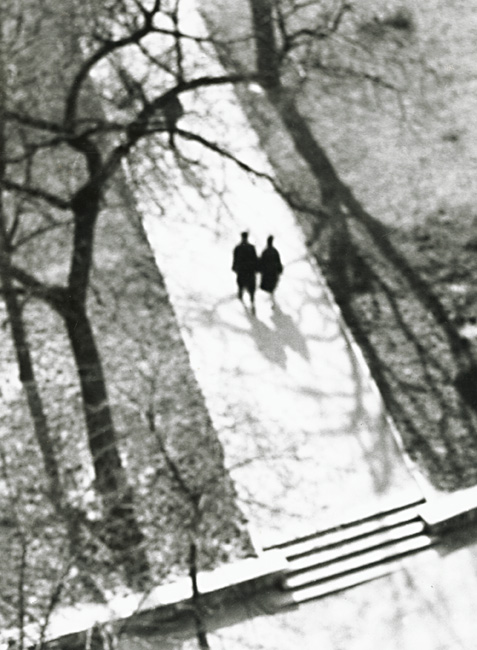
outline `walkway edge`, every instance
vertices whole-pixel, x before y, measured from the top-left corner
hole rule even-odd
[[[419,508],[419,514],[425,523],[427,528],[431,533],[436,534],[469,525],[477,521],[477,485],[471,487],[443,495],[436,499],[428,501]]]
[[[55,642],[55,648],[67,648],[86,647],[88,634],[95,626],[108,625],[124,629],[157,627],[162,622],[176,618],[191,611],[192,605],[192,586],[189,578],[183,578],[175,582],[156,587],[146,593],[140,593],[114,597],[106,604],[88,603],[62,608],[52,614],[44,637],[46,642]],[[284,553],[277,550],[262,552],[258,557],[247,558],[220,567],[214,570],[198,573],[198,584],[200,592],[205,601],[222,602],[226,594],[241,597],[275,585],[287,569],[288,563]],[[26,647],[36,645],[41,637],[41,623],[34,623],[25,628]],[[17,628],[0,632],[0,650],[8,650],[9,640],[19,637]]]
[[[170,622],[188,618],[193,610],[191,582],[189,578],[182,578],[176,582],[156,587],[149,592],[113,597],[107,604],[89,603],[59,609],[51,617],[44,639],[58,650],[64,649],[73,650],[86,647],[92,629],[97,626],[104,626],[132,634],[156,630]],[[259,555],[225,565],[212,571],[198,573],[198,586],[204,602],[207,606],[222,608],[227,601],[246,598],[254,594],[279,587],[287,573],[292,568],[285,549],[273,549],[264,551]],[[428,534],[439,536],[443,533],[449,533],[477,520],[477,486],[445,496],[432,502],[416,503],[412,504],[427,529]],[[25,629],[26,648],[35,646],[41,636],[41,624],[32,624]],[[18,630],[10,629],[0,633],[0,650],[9,650],[9,640],[18,637]],[[356,584],[384,575],[390,571],[383,569]]]
[[[380,390],[373,376],[363,351],[355,339],[352,331],[347,323],[328,283],[316,260],[307,246],[308,255],[310,262],[314,268],[322,286],[327,299],[332,309],[336,314],[342,334],[363,373],[367,378],[372,391],[381,404],[383,418],[384,418],[410,477],[414,482],[425,499],[435,498],[440,492],[433,487],[418,465],[411,457],[405,448],[400,432],[385,404]]]

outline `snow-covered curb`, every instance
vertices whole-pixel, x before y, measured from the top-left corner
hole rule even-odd
[[[419,508],[419,513],[430,532],[438,533],[449,530],[460,528],[476,521],[477,517],[477,486],[472,487],[444,495],[429,501]]]
[[[112,597],[107,604],[92,603],[62,608],[52,614],[44,636],[45,641],[59,641],[63,638],[87,634],[95,625],[109,625],[114,627],[127,621],[128,626],[146,626],[157,625],[161,621],[174,619],[182,612],[190,611],[192,604],[192,588],[190,579],[184,578],[176,582],[156,587],[146,593],[131,594],[126,596]],[[216,597],[222,601],[228,597],[241,597],[274,585],[285,572],[288,564],[284,554],[276,550],[265,552],[255,558],[248,558],[218,568],[209,572],[198,573],[198,588],[205,602],[215,602]],[[41,635],[41,624],[31,624],[25,630],[26,645],[37,643]],[[18,638],[18,630],[2,631],[0,638],[0,650],[7,650],[9,639]]]

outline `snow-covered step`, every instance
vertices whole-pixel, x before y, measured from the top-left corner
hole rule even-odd
[[[327,581],[307,586],[300,589],[286,591],[277,595],[274,602],[275,608],[281,608],[288,607],[330,595],[388,575],[400,569],[402,565],[402,560],[398,558],[382,564],[375,565],[364,568],[358,572],[341,575]]]
[[[412,504],[410,506],[375,514],[360,520],[348,522],[324,531],[319,531],[307,537],[278,544],[273,547],[282,550],[289,559],[315,551],[318,547],[323,548],[328,546],[340,544],[357,537],[364,537],[386,528],[391,528],[401,524],[419,520],[419,510],[420,504]]]
[[[355,573],[373,566],[385,563],[431,546],[432,540],[427,535],[421,534],[414,537],[407,538],[402,540],[350,556],[346,556],[342,559],[316,567],[312,569],[293,574],[293,562],[289,564],[291,572],[284,580],[282,585],[283,589],[294,590],[316,583],[334,579],[347,574]]]
[[[334,544],[323,547],[315,545],[314,549],[306,554],[300,556],[288,557],[291,570],[296,571],[309,569],[322,564],[326,564],[332,562],[349,555],[354,555],[379,547],[392,544],[400,540],[407,538],[414,537],[423,533],[425,527],[423,521],[417,520],[410,523],[406,523],[398,525],[392,528],[385,528],[376,532],[372,535],[360,536],[353,538],[346,543]]]
[[[297,604],[304,601],[328,595],[380,577],[396,570],[401,567],[404,558],[429,548],[436,542],[436,538],[430,536],[425,522],[420,515],[423,499],[409,504],[403,504],[388,510],[366,515],[360,519],[346,521],[329,529],[325,529],[298,539],[285,541],[272,547],[285,554],[288,562],[287,570],[281,581],[281,593],[275,593],[276,607],[282,607]]]

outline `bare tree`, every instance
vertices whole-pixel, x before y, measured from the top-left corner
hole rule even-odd
[[[0,278],[7,312],[18,362],[20,378],[24,388],[36,435],[43,457],[47,479],[49,483],[48,493],[55,504],[61,505],[61,492],[59,472],[53,446],[48,429],[47,421],[34,372],[29,346],[21,312],[21,307],[17,293],[13,285],[11,269],[11,255],[3,202],[3,192],[0,190]],[[5,127],[5,112],[7,83],[4,53],[3,21],[0,13],[0,179],[5,178],[6,163],[5,158],[6,144]]]
[[[187,163],[180,150],[180,140],[196,143],[218,154],[234,158],[234,154],[200,132],[181,127],[188,95],[214,86],[259,81],[269,104],[273,107],[311,179],[308,190],[313,199],[307,203],[281,178],[280,191],[300,214],[313,245],[320,236],[317,255],[347,319],[365,350],[393,414],[398,412],[411,430],[415,397],[403,410],[393,395],[393,386],[402,380],[388,372],[356,308],[356,277],[361,276],[365,285],[380,289],[394,312],[406,339],[422,361],[424,379],[428,379],[439,400],[442,396],[433,378],[435,362],[430,363],[395,299],[392,282],[380,275],[380,268],[389,264],[405,281],[420,308],[437,323],[455,368],[465,373],[472,368],[467,351],[436,296],[393,243],[381,222],[367,212],[343,181],[303,115],[288,78],[292,75],[302,83],[311,73],[310,64],[337,79],[353,76],[380,87],[394,89],[395,83],[376,70],[347,66],[341,61],[320,59],[319,44],[328,42],[343,29],[351,9],[346,2],[331,3],[334,8],[303,27],[299,12],[316,10],[317,3],[250,1],[251,17],[244,40],[255,43],[255,59],[243,61],[229,73],[198,68],[192,54],[216,48],[230,56],[231,43],[214,35],[210,39],[181,29],[179,2],[119,0],[99,6],[69,1],[66,13],[55,14],[54,4],[31,2],[32,13],[28,17],[16,6],[8,14],[10,30],[11,92],[5,99],[4,121],[8,126],[2,180],[4,207],[2,246],[2,290],[8,303],[11,326],[17,324],[18,348],[24,351],[18,298],[42,301],[58,314],[64,324],[79,377],[87,437],[95,472],[96,487],[103,500],[105,528],[103,538],[123,556],[137,549],[133,574],[147,571],[147,559],[142,549],[143,537],[136,515],[133,495],[122,461],[101,357],[91,320],[91,281],[98,219],[110,199],[113,180],[121,177],[123,161],[129,160],[140,176],[140,159],[145,153],[162,151],[161,172],[167,177],[172,159]],[[46,61],[33,70],[30,61],[32,52],[47,54],[34,40],[51,30],[65,49],[64,67]],[[54,477],[54,452],[46,447],[44,452]],[[452,381],[451,372],[440,367],[441,374]],[[37,256],[29,259],[26,252],[35,247]],[[31,267],[44,254],[47,263]],[[469,431],[474,425],[472,415],[467,412]],[[46,6],[55,18],[47,18]],[[254,171],[238,160],[244,170]]]
[[[39,440],[56,500],[60,499],[60,472],[47,433],[47,425],[34,378],[19,301],[41,301],[54,311],[64,324],[79,380],[87,438],[94,469],[96,489],[103,502],[102,539],[130,565],[130,577],[147,573],[148,564],[143,545],[144,538],[135,514],[134,499],[121,458],[103,366],[88,308],[94,253],[95,232],[101,211],[109,199],[112,180],[122,173],[122,163],[152,139],[164,150],[176,150],[175,135],[226,155],[219,145],[196,133],[178,128],[177,124],[183,114],[182,96],[202,89],[248,80],[254,76],[197,70],[186,44],[199,50],[210,46],[209,38],[180,31],[179,3],[146,2],[119,0],[97,8],[92,2],[85,7],[74,0],[61,10],[31,1],[28,14],[13,3],[6,12],[10,82],[3,115],[8,135],[5,141],[4,171],[1,182],[4,205],[2,248],[3,290],[16,343]],[[57,40],[65,58],[53,60],[47,50],[51,35]],[[54,260],[56,269],[48,268]]]
[[[349,326],[363,350],[389,410],[401,430],[407,450],[427,470],[431,479],[441,486],[454,487],[475,483],[475,472],[468,458],[475,458],[475,391],[472,387],[476,366],[472,351],[428,280],[421,276],[380,219],[369,212],[345,182],[321,142],[311,116],[303,111],[308,93],[342,93],[347,104],[360,84],[393,97],[397,107],[403,107],[403,97],[417,95],[418,78],[433,73],[413,44],[416,27],[411,11],[363,15],[355,4],[343,1],[294,3],[286,0],[249,0],[249,14],[241,12],[241,21],[205,6],[203,11],[218,42],[217,50],[226,69],[258,72],[263,93],[241,87],[236,90],[274,165],[281,189],[304,229],[312,252],[323,270]],[[255,46],[244,49],[239,45],[253,41]],[[412,382],[407,374],[413,369]]]

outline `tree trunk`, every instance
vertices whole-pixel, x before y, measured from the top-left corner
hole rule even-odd
[[[96,485],[99,492],[105,496],[119,492],[124,482],[121,460],[117,448],[116,436],[109,405],[104,375],[101,362],[91,326],[85,310],[79,301],[72,299],[63,314],[80,381],[84,412],[88,434],[88,441],[95,469]]]
[[[130,582],[142,584],[144,576],[148,573],[148,564],[143,547],[144,538],[135,515],[132,491],[128,485],[118,449],[116,435],[108,399],[106,384],[101,361],[90,322],[85,308],[79,300],[71,299],[58,310],[63,315],[79,376],[90,452],[93,460],[96,480],[96,488],[102,499],[104,510],[104,528],[101,534],[103,539],[110,549],[119,552],[121,561],[125,566]]]
[[[53,443],[50,436],[47,420],[35,376],[28,342],[21,311],[16,292],[11,282],[8,246],[6,241],[1,202],[0,198],[0,276],[7,313],[18,364],[20,378],[27,400],[29,410],[32,420],[35,434],[43,459],[48,485],[48,495],[56,507],[62,503],[62,491],[60,483],[60,475]]]
[[[446,336],[453,358],[460,373],[475,372],[475,360],[469,357],[469,349],[449,320],[443,305],[428,285],[411,266],[406,259],[394,246],[390,240],[385,226],[366,211],[350,189],[342,182],[327,155],[317,141],[307,122],[300,113],[296,104],[295,98],[281,83],[278,67],[278,56],[273,28],[273,7],[270,0],[250,0],[256,51],[256,63],[261,82],[268,99],[278,112],[283,123],[291,137],[298,153],[307,164],[312,174],[319,184],[323,209],[329,213],[333,222],[332,253],[338,253],[341,257],[331,260],[332,265],[336,270],[336,280],[337,296],[342,301],[349,299],[345,286],[341,284],[351,242],[347,235],[346,222],[349,216],[364,226],[377,247],[406,280],[420,302],[432,315]],[[273,67],[273,75],[269,72],[268,65]]]
[[[0,272],[5,302],[19,369],[20,378],[27,400],[29,410],[32,420],[35,434],[42,456],[48,483],[48,494],[54,505],[59,507],[63,501],[63,497],[58,466],[53,443],[50,436],[47,420],[43,407],[42,400],[35,377],[28,343],[20,309],[15,291],[8,287],[8,270],[2,262]],[[0,253],[4,259],[4,249]]]
[[[75,223],[72,254],[67,289],[59,290],[51,303],[64,319],[79,377],[89,447],[94,465],[96,490],[102,498],[104,513],[104,529],[101,535],[109,548],[118,552],[131,582],[142,582],[141,574],[148,574],[148,564],[142,544],[144,539],[135,515],[132,491],[128,484],[118,449],[117,439],[108,397],[106,383],[101,360],[87,312],[86,301],[93,255],[95,227],[100,208],[102,186],[98,180],[101,168],[101,153],[94,144],[80,139],[76,142],[76,148],[85,154],[91,179],[77,191],[71,202]]]
[[[210,646],[208,642],[206,622],[205,621],[205,612],[202,604],[202,600],[198,585],[197,576],[197,546],[194,540],[191,540],[189,548],[189,575],[191,579],[193,596],[192,594],[192,601],[193,615],[197,638],[200,650],[210,650]]]
[[[273,5],[271,0],[250,0],[250,5],[252,14],[253,30],[255,45],[257,69],[260,75],[261,83],[265,88],[272,90],[280,87],[280,78],[279,65],[273,21]]]
[[[32,420],[35,434],[43,459],[48,485],[48,494],[55,505],[59,507],[62,500],[62,491],[60,483],[60,476],[53,444],[49,433],[47,419],[44,411],[41,397],[35,377],[29,346],[22,316],[22,312],[11,276],[11,263],[10,248],[3,205],[3,190],[0,188],[0,279],[19,369],[20,378],[27,400],[29,410]],[[3,24],[0,15],[0,182],[5,178],[5,153],[6,149],[4,116],[6,84],[3,50]]]

